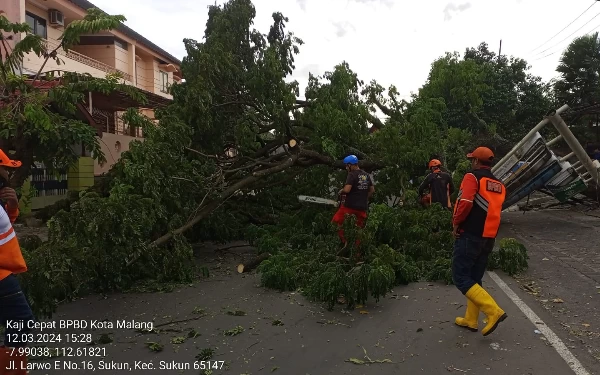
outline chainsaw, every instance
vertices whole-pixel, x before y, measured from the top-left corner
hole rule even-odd
[[[317,204],[330,205],[336,207],[340,206],[340,202],[329,199],[319,197],[300,195],[299,194],[298,199],[301,202],[315,203]]]

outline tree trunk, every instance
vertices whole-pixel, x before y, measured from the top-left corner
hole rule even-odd
[[[242,263],[237,266],[237,270],[240,274],[242,273],[249,272],[258,267],[264,260],[268,259],[268,258],[272,255],[268,253],[264,253],[249,261],[245,263]]]
[[[149,244],[150,247],[157,247],[167,242],[175,235],[181,234],[190,229],[222,205],[224,201],[234,194],[238,191],[249,186],[260,179],[272,174],[283,171],[295,164],[299,155],[293,155],[276,166],[262,170],[254,172],[249,176],[235,183],[220,194],[219,198],[210,202],[205,205],[197,212],[196,216],[183,226],[173,231],[167,233]],[[139,259],[143,254],[138,252],[132,259],[127,262],[127,266],[129,266]]]

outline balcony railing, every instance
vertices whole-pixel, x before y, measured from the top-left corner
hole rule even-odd
[[[66,51],[62,48],[57,49],[57,53],[70,59],[107,73],[118,73],[123,76],[124,79],[130,82],[134,82],[133,81],[132,75],[131,75],[92,58],[84,55],[73,50]],[[59,45],[51,41],[46,41],[46,47],[49,52],[55,49]]]

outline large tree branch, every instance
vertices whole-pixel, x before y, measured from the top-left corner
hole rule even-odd
[[[280,139],[276,139],[267,143],[265,146],[260,149],[256,151],[253,157],[256,159],[260,157],[268,155],[271,151],[285,144],[285,141]]]
[[[243,166],[225,170],[225,174],[232,174],[244,170],[255,167],[260,166],[272,167],[277,166],[277,163],[272,163],[283,156],[283,154],[278,154],[269,157],[263,160],[257,160],[246,157],[242,158],[252,161],[252,163]]]
[[[42,64],[32,82],[32,84],[35,84],[35,82],[39,77],[47,63],[50,58],[54,58],[56,55],[58,50],[63,47],[64,42],[60,42],[58,46],[49,53],[47,51],[45,54],[45,59]]]
[[[371,98],[371,99],[376,106],[387,116],[391,116],[390,117],[393,115],[393,111],[382,103],[378,98],[373,95]]]
[[[221,193],[218,198],[211,201],[201,208],[195,216],[183,226],[167,233],[149,244],[149,248],[157,247],[165,243],[175,236],[181,234],[195,226],[199,222],[210,214],[224,203],[228,198],[232,196],[238,191],[254,183],[262,178],[282,171],[294,165],[298,158],[298,154],[294,154],[284,161],[273,167],[260,171],[255,172],[251,175],[235,183]],[[141,257],[143,253],[139,252],[131,260],[127,262],[127,266],[131,265]]]
[[[314,164],[319,164],[328,165],[340,169],[346,168],[342,160],[336,160],[330,157],[311,150],[303,150],[299,153],[302,157],[306,157],[313,160]],[[379,162],[364,160],[359,163],[359,165],[364,171],[371,172],[385,167],[385,165]]]
[[[378,118],[375,116],[369,113],[368,116],[368,121],[371,122],[374,127],[378,129],[382,129],[384,127],[384,123]]]

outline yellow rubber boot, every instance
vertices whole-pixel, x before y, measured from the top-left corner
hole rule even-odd
[[[500,308],[492,297],[479,285],[475,284],[466,294],[466,297],[470,299],[487,317],[487,324],[482,330],[483,337],[490,334],[497,328],[498,324],[507,318],[507,314]]]
[[[473,332],[478,332],[478,325],[479,309],[471,300],[467,298],[467,307],[466,312],[464,317],[456,317],[455,322],[456,325],[466,328]]]

